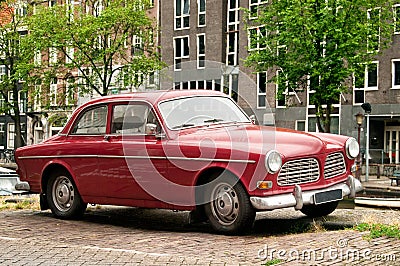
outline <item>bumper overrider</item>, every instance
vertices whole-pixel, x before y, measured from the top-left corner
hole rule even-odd
[[[351,175],[350,174],[345,182],[336,184],[326,188],[306,191],[303,192],[299,185],[295,185],[292,193],[278,195],[265,197],[250,197],[250,200],[254,208],[258,210],[271,210],[289,207],[293,207],[297,210],[302,209],[304,205],[321,204],[333,201],[337,201],[343,199],[346,195],[350,198],[354,198],[357,192],[362,191],[362,186],[360,181]]]

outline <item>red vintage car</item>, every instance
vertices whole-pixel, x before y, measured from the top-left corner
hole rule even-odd
[[[222,233],[233,234],[244,232],[252,227],[256,212],[291,207],[313,217],[327,215],[334,211],[341,199],[346,196],[352,197],[362,188],[360,182],[352,176],[354,161],[360,150],[355,138],[330,134],[308,133],[285,129],[255,125],[234,101],[222,93],[207,91],[161,91],[111,96],[93,100],[77,108],[60,134],[39,144],[23,147],[16,150],[16,159],[21,182],[16,185],[17,189],[40,194],[42,209],[50,208],[55,216],[61,218],[77,218],[83,214],[88,204],[106,204],[193,211],[195,217],[208,220],[214,229]]]

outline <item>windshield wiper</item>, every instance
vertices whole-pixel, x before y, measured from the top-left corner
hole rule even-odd
[[[173,129],[181,128],[190,127],[194,126],[196,124],[181,124],[183,125],[174,126]]]
[[[214,119],[205,120],[202,122],[207,123],[215,123],[225,121],[223,119],[213,118]]]

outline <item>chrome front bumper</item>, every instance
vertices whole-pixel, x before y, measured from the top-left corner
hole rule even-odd
[[[292,193],[285,194],[272,196],[262,197],[250,197],[250,200],[254,208],[258,210],[272,210],[282,208],[291,207],[295,207],[296,210],[299,210],[303,208],[303,205],[308,205],[315,204],[314,199],[315,199],[314,195],[318,193],[327,192],[334,190],[341,189],[342,191],[342,197],[349,196],[349,198],[354,198],[356,193],[362,190],[361,182],[357,179],[350,175],[348,177],[346,182],[337,184],[323,189],[312,190],[303,192],[300,186],[296,184]]]

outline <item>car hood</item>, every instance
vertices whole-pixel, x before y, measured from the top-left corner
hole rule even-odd
[[[244,124],[231,124],[227,125],[217,125],[206,127],[193,128],[182,130],[173,138],[179,142],[181,146],[183,144],[203,147],[207,146],[211,146],[239,151],[262,154],[266,154],[269,150],[274,149],[281,153],[282,156],[287,158],[292,157],[303,157],[326,152],[327,149],[340,149],[348,137],[330,134],[316,133],[310,133],[281,128]]]

